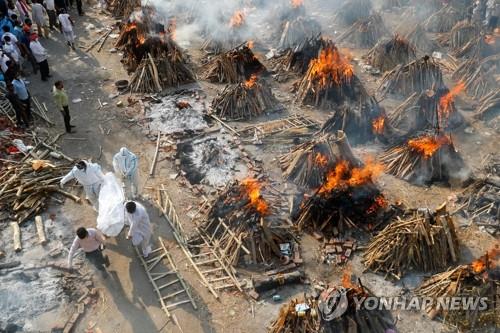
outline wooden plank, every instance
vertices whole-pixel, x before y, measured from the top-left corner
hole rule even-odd
[[[40,244],[45,245],[47,242],[47,238],[46,238],[42,217],[38,215],[36,216],[35,217],[35,222],[37,233],[40,243]]]
[[[21,251],[22,250],[21,235],[19,226],[17,222],[11,222],[10,224],[13,231],[13,235],[14,251],[17,252]]]

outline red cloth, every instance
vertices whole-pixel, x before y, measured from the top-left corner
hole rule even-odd
[[[16,148],[18,147],[13,146],[9,146],[7,149],[8,153],[11,154],[15,154],[21,152]]]

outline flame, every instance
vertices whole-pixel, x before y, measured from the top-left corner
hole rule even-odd
[[[433,156],[436,151],[443,145],[451,143],[451,137],[444,135],[437,136],[424,136],[414,139],[409,139],[408,144],[411,148],[424,155],[423,157],[427,159]]]
[[[318,152],[315,157],[315,164],[316,164],[321,167],[325,167],[328,163],[328,159],[327,156],[324,155],[319,152]]]
[[[129,32],[135,29],[137,29],[137,24],[136,22],[132,22],[128,24],[125,27],[125,32]]]
[[[500,257],[500,246],[496,243],[495,247],[490,250],[486,252],[486,254],[482,256],[478,259],[472,262],[470,265],[474,273],[479,274],[485,271],[486,269],[491,268],[495,268],[497,263],[496,263]]]
[[[249,49],[253,49],[254,47],[254,42],[253,40],[249,40],[248,42],[247,40],[247,46]]]
[[[251,178],[247,178],[242,180],[241,184],[243,185],[245,192],[250,201],[249,205],[253,206],[257,212],[262,215],[266,215],[268,213],[269,209],[268,205],[261,196],[260,192],[261,184],[255,179]]]
[[[374,199],[374,203],[366,210],[367,214],[371,214],[376,212],[380,209],[378,208],[383,208],[387,207],[388,203],[384,196],[380,195]]]
[[[335,46],[331,46],[322,50],[321,51],[319,57],[312,60],[309,66],[309,75],[310,79],[319,81],[320,87],[324,88],[331,83],[338,85],[340,85],[344,82],[349,82],[353,75],[353,67],[340,53]]]
[[[363,167],[355,168],[351,168],[348,162],[344,160],[337,163],[333,169],[328,172],[325,183],[320,188],[318,192],[320,193],[328,193],[338,188],[354,187],[373,182],[373,180],[381,174],[384,168],[382,164],[376,163],[371,159],[368,159]]]
[[[445,127],[445,123],[448,119],[453,110],[453,102],[456,96],[458,96],[465,88],[465,83],[461,81],[456,85],[452,88],[448,93],[440,98],[438,110],[438,121],[441,126]]]
[[[191,107],[190,103],[186,101],[184,101],[180,100],[182,101],[177,101],[176,105],[180,110],[185,109]]]
[[[293,8],[297,8],[303,5],[304,0],[291,0],[291,5]]]
[[[256,83],[257,79],[257,76],[254,74],[252,74],[250,78],[244,84],[245,88],[250,89],[254,87]]]
[[[385,123],[385,117],[383,116],[379,116],[372,121],[372,128],[374,133],[377,134],[383,134]]]
[[[484,36],[484,40],[487,44],[491,45],[495,44],[496,40],[495,36],[491,35],[486,35]]]
[[[167,30],[171,39],[174,40],[176,40],[176,28],[177,22],[176,24],[176,19],[174,16],[169,22]]]
[[[143,36],[138,36],[137,40],[138,44],[139,45],[145,44],[144,43],[146,40],[147,39]]]
[[[238,27],[244,24],[245,16],[243,11],[238,10],[238,11],[235,12],[231,18],[229,24],[232,27]]]

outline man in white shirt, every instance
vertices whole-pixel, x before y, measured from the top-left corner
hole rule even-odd
[[[74,44],[74,40],[75,38],[73,30],[73,22],[70,17],[63,8],[62,10],[61,8],[61,12],[58,17],[59,23],[60,21],[61,30],[66,40],[68,45],[73,49],[75,49]]]
[[[132,240],[133,246],[137,246],[141,245],[142,252],[144,257],[148,257],[151,251],[150,240],[152,232],[151,226],[150,222],[149,217],[144,206],[134,201],[130,201],[125,204],[126,213],[125,215],[126,221],[124,222],[130,226],[128,234],[126,238]]]
[[[39,41],[37,34],[33,33],[30,37],[30,42],[29,46],[32,53],[35,59],[39,66],[42,81],[47,81],[51,77],[50,72],[49,65],[47,59],[47,50],[43,47]]]
[[[45,0],[44,2],[49,20],[49,26],[50,30],[54,30],[54,29],[57,25],[57,18],[55,4],[54,0]]]
[[[77,250],[81,248],[85,253],[86,258],[98,269],[101,271],[105,271],[105,266],[107,266],[107,260],[103,257],[102,251],[104,248],[104,243],[105,239],[99,230],[93,228],[89,228],[79,227],[76,233],[77,235],[74,239],[68,255],[68,268],[72,269],[73,258]]]
[[[4,43],[3,50],[17,65],[21,66],[20,61],[21,56],[20,55],[18,47],[14,44],[9,36],[3,36]]]
[[[78,162],[68,174],[62,178],[60,183],[61,187],[69,181],[75,178],[84,188],[87,198],[91,203],[94,209],[94,210],[98,211],[98,199],[100,190],[104,180],[104,176],[99,165],[95,163],[91,163],[83,160]]]
[[[32,18],[34,22],[37,26],[37,30],[38,34],[46,38],[48,37],[48,32],[46,28],[46,22],[45,15],[47,14],[45,9],[42,4],[41,5],[42,0],[34,0],[32,4]]]

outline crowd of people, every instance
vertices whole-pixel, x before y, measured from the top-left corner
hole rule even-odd
[[[75,49],[75,36],[73,30],[74,23],[68,12],[72,5],[73,0],[32,0],[29,4],[27,0],[0,0],[0,87],[5,91],[5,95],[11,103],[16,115],[16,125],[21,128],[28,128],[32,123],[31,96],[27,86],[29,82],[25,79],[29,72],[36,74],[40,71],[41,81],[48,81],[51,77],[47,51],[40,39],[49,39],[51,33],[61,33],[69,47]],[[65,95],[62,82],[58,81],[54,85],[54,96],[57,105],[62,114],[67,132],[72,132],[67,99],[61,97]],[[76,0],[76,5],[79,15],[83,15],[82,0]],[[27,71],[30,66],[32,71]]]

